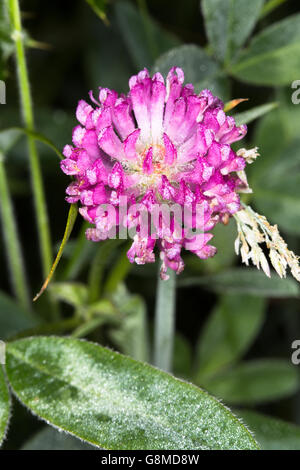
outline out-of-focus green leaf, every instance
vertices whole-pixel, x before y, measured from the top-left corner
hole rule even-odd
[[[151,67],[155,59],[161,54],[173,47],[177,46],[181,43],[176,37],[165,31],[163,31],[147,14],[147,29],[145,26],[142,18],[140,14],[134,6],[134,5],[125,0],[121,2],[117,2],[115,6],[116,16],[121,34],[136,67],[139,70],[145,67]]]
[[[214,236],[211,242],[211,244],[217,248],[217,253],[213,258],[208,258],[205,262],[197,257],[193,255],[189,255],[185,257],[185,266],[195,273],[207,272],[214,273],[229,267],[233,265],[233,261],[237,258],[234,249],[234,242],[237,236],[236,222],[232,218],[226,227],[222,224],[217,224],[212,231]]]
[[[14,42],[11,36],[11,27],[6,7],[5,2],[1,2],[0,7],[0,79],[4,79],[6,74],[5,65],[6,67],[6,62],[10,55],[12,55],[14,50]]]
[[[252,173],[253,189],[253,198],[258,211],[266,215],[272,223],[276,223],[287,232],[293,234],[300,234],[300,227],[299,223],[300,217],[300,141],[298,137],[291,145],[284,150],[279,158],[275,160],[271,166],[262,173],[258,179],[255,179],[255,174]]]
[[[86,1],[91,7],[95,13],[99,16],[102,21],[106,21],[106,12],[107,0],[86,0]]]
[[[192,371],[192,350],[191,345],[187,339],[181,334],[177,333],[175,336],[174,345],[174,349],[173,368],[175,375],[185,378],[185,377],[190,378]]]
[[[275,9],[280,6],[288,0],[267,0],[265,3],[264,7],[262,9],[260,16],[260,18],[263,18],[269,14]]]
[[[88,298],[88,291],[87,287],[83,284],[78,282],[57,282],[51,284],[50,289],[52,294],[55,299],[68,303],[74,307],[79,308],[87,304]]]
[[[112,300],[115,307],[120,316],[120,321],[117,326],[110,330],[110,336],[115,345],[125,354],[130,356],[137,360],[145,361],[149,361],[149,346],[148,329],[145,304],[142,298],[137,295],[130,295],[124,285],[119,285],[117,291],[112,295]]]
[[[202,381],[202,384],[212,393],[219,398],[223,398],[225,402],[233,404],[252,404],[266,402],[289,396],[297,391],[300,386],[298,369],[288,361],[272,359],[262,359],[260,360],[250,361],[240,364],[228,371],[220,374],[209,380]]]
[[[23,135],[27,135],[44,144],[52,149],[60,159],[64,158],[62,154],[55,145],[52,141],[45,136],[40,133],[34,132],[24,128],[14,127],[6,129],[0,131],[0,149],[3,151],[8,151],[11,146],[13,146],[16,141]]]
[[[264,273],[253,268],[245,268],[247,267],[228,270],[218,274],[191,278],[186,278],[178,282],[178,287],[202,286],[210,290],[222,293],[233,293],[248,294],[258,296],[275,298],[298,297],[300,292],[298,284],[293,278],[280,279],[275,273],[269,279]]]
[[[250,427],[263,450],[300,450],[300,427],[276,418],[269,417],[262,414],[246,410],[242,410],[237,412],[239,416],[243,419],[244,423]]]
[[[214,93],[224,99],[227,98],[228,91],[227,80],[224,76],[218,65],[213,58],[209,56],[205,50],[198,46],[192,44],[188,45],[183,45],[170,50],[159,57],[154,64],[154,71],[162,73],[166,77],[171,67],[176,66],[180,67],[183,69],[185,76],[185,82],[195,84],[196,91],[199,92],[205,88],[209,88]]]
[[[93,444],[105,448],[122,450],[131,449],[256,449],[257,445],[250,433],[222,404],[202,390],[192,385],[181,381],[148,365],[141,363],[89,342],[57,337],[36,337],[8,343],[6,369],[11,386],[20,400],[37,415],[54,425]]]
[[[5,435],[8,424],[10,412],[10,399],[8,390],[5,379],[4,373],[1,364],[0,365],[0,446],[5,436]]]
[[[21,136],[21,135],[20,131],[16,128],[15,129],[11,129],[1,130],[0,133],[0,151],[4,154],[6,154],[14,145],[18,140]]]
[[[252,31],[259,17],[264,0],[211,0],[202,0],[201,4],[205,22],[206,29],[210,45],[215,56],[222,62],[228,62],[236,53],[246,40]]]
[[[268,113],[274,109],[278,106],[278,103],[274,102],[275,103],[270,103],[263,105],[258,106],[246,111],[239,113],[238,113],[233,116],[235,119],[237,127],[243,124],[247,124]]]
[[[32,313],[28,312],[21,307],[17,302],[4,293],[0,291],[0,339],[6,339],[11,336],[13,336],[23,330],[31,328],[37,325],[38,321],[33,315]]]
[[[107,277],[104,287],[104,293],[110,294],[114,292],[122,281],[124,280],[131,270],[132,266],[128,259],[127,254],[128,247],[122,247],[122,251],[119,257],[114,264],[110,270]],[[115,241],[117,246],[118,241]]]
[[[201,378],[212,375],[221,369],[236,361],[246,352],[258,333],[264,320],[264,313],[265,303],[264,299],[243,294],[241,295],[226,295],[221,298],[218,304],[210,316],[203,330],[198,344],[196,377],[197,383],[201,383]]]
[[[46,427],[25,442],[26,443],[22,446],[21,450],[63,450],[73,451],[78,450],[95,450],[95,447],[88,444],[79,440],[74,437],[67,434],[54,429],[50,427]]]
[[[300,66],[300,13],[289,17],[281,21],[270,26],[254,37],[249,46],[241,55],[236,63],[229,68],[229,72],[237,78],[246,82],[262,85],[284,85],[289,84],[298,78],[298,73]]]

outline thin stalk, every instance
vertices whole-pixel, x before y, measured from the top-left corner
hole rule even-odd
[[[72,280],[77,276],[81,269],[87,254],[91,246],[87,241],[85,234],[86,230],[89,225],[87,222],[83,221],[81,228],[76,240],[75,244],[74,251],[63,272],[60,277],[60,279],[65,280]]]
[[[4,156],[0,151],[0,209],[2,221],[3,234],[10,273],[14,292],[19,302],[24,308],[29,310],[31,307],[23,262],[23,261],[16,223],[14,211],[8,185],[4,164]]]
[[[28,140],[29,160],[33,195],[37,224],[39,241],[43,272],[44,277],[47,277],[52,264],[52,255],[51,242],[45,196],[40,165],[39,158],[35,141],[33,137],[28,136]],[[21,24],[19,3],[18,0],[6,0],[13,30],[12,36],[15,42],[16,63],[22,112],[25,127],[30,131],[34,131],[34,121],[33,110],[29,80],[26,61],[24,43],[23,44],[24,36]]]
[[[173,270],[169,270],[169,279],[166,281],[162,280],[158,276],[155,314],[154,337],[154,365],[163,370],[170,372],[172,371],[173,363],[174,333],[175,335],[175,311],[176,289],[176,275]]]

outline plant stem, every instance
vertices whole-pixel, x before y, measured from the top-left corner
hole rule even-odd
[[[51,242],[46,203],[39,159],[35,141],[33,137],[28,136],[28,143],[30,170],[35,210],[37,221],[38,233],[43,272],[44,277],[47,277],[52,264],[52,255]],[[12,36],[15,42],[16,63],[22,112],[25,127],[30,131],[34,131],[34,120],[32,102],[24,48],[23,40],[24,38],[21,25],[20,12],[19,4],[18,0],[6,0],[13,30]]]
[[[30,304],[23,261],[14,212],[9,190],[4,164],[4,156],[0,151],[0,207],[2,222],[4,239],[8,261],[14,292],[19,302],[24,308],[29,310],[31,307],[31,302]]]
[[[154,340],[154,364],[159,368],[168,372],[172,372],[173,360],[174,334],[175,334],[175,311],[176,289],[176,275],[173,270],[169,270],[170,278],[166,281],[162,280],[158,277],[155,313]]]

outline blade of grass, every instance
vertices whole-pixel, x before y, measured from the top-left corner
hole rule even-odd
[[[56,258],[46,279],[42,287],[38,293],[34,298],[33,301],[36,301],[42,294],[46,289],[53,276],[58,264],[60,260],[65,246],[70,236],[76,220],[78,212],[77,204],[71,204],[69,212],[66,226],[63,238],[58,252]]]
[[[23,260],[14,211],[10,195],[7,178],[4,165],[4,156],[0,151],[0,209],[2,221],[2,226],[4,239],[13,288],[16,297],[21,305],[26,309],[31,309],[31,304],[30,302],[24,267]]]

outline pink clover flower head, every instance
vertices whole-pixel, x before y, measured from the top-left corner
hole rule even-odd
[[[184,73],[180,68],[172,67],[165,81],[160,73],[156,73],[151,77],[146,69],[129,79],[129,94],[119,96],[115,91],[105,88],[100,88],[98,101],[90,94],[92,105],[80,99],[76,112],[76,117],[80,124],[73,129],[73,145],[66,145],[63,151],[65,158],[61,163],[61,170],[74,178],[68,187],[66,200],[70,203],[80,202],[80,213],[93,227],[88,229],[86,235],[89,240],[99,241],[110,237],[113,229],[119,231],[123,227],[130,229],[135,228],[132,245],[127,254],[130,261],[142,264],[155,261],[154,248],[158,247],[162,261],[161,278],[167,279],[167,267],[179,273],[185,268],[180,254],[183,248],[203,259],[213,256],[217,250],[208,243],[213,236],[208,232],[219,222],[223,222],[240,209],[240,200],[238,192],[245,184],[238,174],[244,170],[246,160],[231,149],[231,144],[245,136],[247,129],[245,125],[237,127],[233,118],[225,114],[223,103],[207,89],[196,95],[191,84],[184,85]],[[141,219],[146,216],[153,219],[146,229],[142,228]],[[181,208],[184,215],[176,214],[174,208]],[[169,215],[163,211],[161,207],[172,209]],[[197,217],[197,211],[201,213],[201,218]]]

